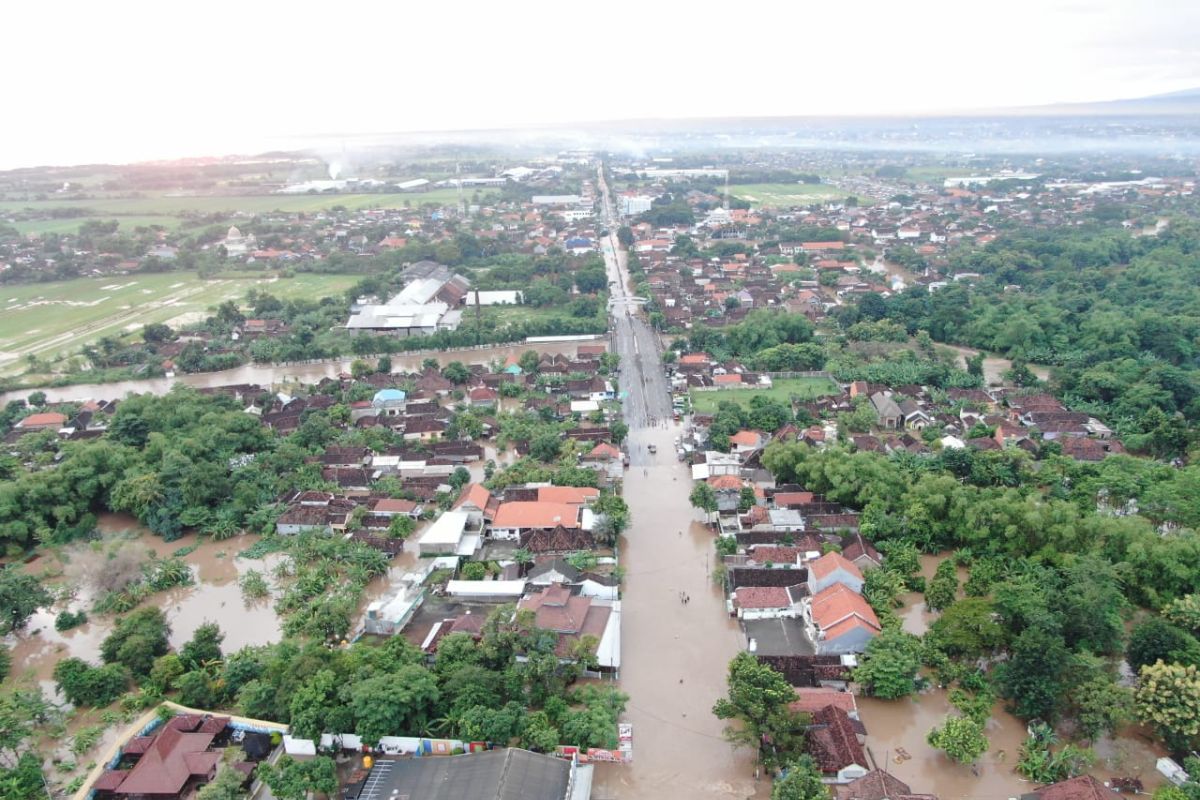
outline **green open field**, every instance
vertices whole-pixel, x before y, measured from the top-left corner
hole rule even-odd
[[[106,221],[114,220],[119,222],[119,230],[123,232],[131,232],[137,227],[158,225],[170,229],[177,228],[181,221],[181,217],[167,216],[153,216],[116,215],[107,217],[95,216],[61,219],[22,220],[11,224],[23,235],[38,235],[48,233],[64,234],[77,232],[80,226],[89,220]]]
[[[424,204],[451,205],[458,202],[458,192],[454,189],[439,189],[426,192],[383,194],[244,195],[234,196],[177,196],[157,195],[129,198],[60,199],[27,201],[21,200],[0,200],[0,211],[43,210],[70,208],[86,209],[90,218],[117,219],[130,227],[157,223],[172,226],[179,224],[174,218],[185,213],[214,214],[232,213],[261,214],[276,211],[291,213],[312,213],[340,206],[352,210],[371,208],[417,208]],[[17,223],[17,228],[26,233],[74,231],[85,218]],[[470,204],[475,196],[475,190],[464,190],[463,198]],[[496,194],[485,190],[478,193],[481,198]]]
[[[906,170],[906,177],[911,180],[919,182],[935,184],[940,186],[946,178],[968,176],[975,173],[978,168],[959,166],[923,166],[921,167],[912,167]]]
[[[760,389],[754,388],[705,391],[692,391],[690,395],[693,408],[698,413],[714,413],[721,402],[736,402],[745,407],[753,396],[762,395],[788,404],[792,395],[804,400],[808,400],[827,395],[838,394],[841,389],[828,378],[804,378],[780,379],[774,381],[771,389]]]
[[[757,206],[776,207],[802,206],[818,203],[844,199],[850,194],[836,187],[824,184],[795,184],[747,184],[730,186],[730,192],[733,196],[748,201]]]
[[[0,287],[0,373],[21,369],[20,358],[31,353],[49,362],[78,351],[81,346],[108,335],[126,335],[149,323],[198,321],[210,307],[227,300],[242,301],[249,288],[258,287],[282,298],[301,297],[319,298],[341,293],[358,281],[360,276],[300,274],[293,278],[276,278],[270,275],[244,274],[222,275],[210,280],[201,280],[193,273],[160,273]]]

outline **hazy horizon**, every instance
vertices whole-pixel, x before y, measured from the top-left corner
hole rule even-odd
[[[695,4],[611,2],[603,17],[541,1],[461,9],[453,16],[440,6],[362,4],[345,9],[268,2],[244,6],[221,0],[198,7],[139,2],[114,7],[91,4],[23,5],[10,10],[14,30],[27,31],[0,53],[0,69],[24,79],[11,82],[9,105],[15,112],[0,159],[0,167],[132,162],[297,148],[299,142],[323,137],[596,125],[615,121],[811,117],[894,117],[973,113],[1060,103],[1087,103],[1149,96],[1200,87],[1199,5],[1181,0],[1040,3],[1026,0],[985,8],[934,0],[913,11],[875,0],[852,9],[748,7],[721,15],[719,25]]]

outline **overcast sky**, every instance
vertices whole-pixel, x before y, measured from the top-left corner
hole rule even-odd
[[[1134,97],[1200,86],[1199,0],[983,0],[714,2],[710,0],[606,0],[602,2],[393,0],[377,3],[252,0],[189,2],[23,2],[12,0],[4,9],[5,40],[0,52],[5,108],[0,166],[119,161],[252,151],[279,145],[285,135],[462,129],[652,117],[914,113]]]

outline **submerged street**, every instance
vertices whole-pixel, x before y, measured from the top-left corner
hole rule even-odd
[[[654,333],[637,312],[637,302],[632,300],[624,258],[615,238],[616,219],[602,173],[599,184],[610,234],[603,246],[612,292],[613,348],[620,356],[620,381],[625,419],[631,430],[626,444],[631,463],[625,477],[624,496],[631,510],[632,525],[621,540],[620,561],[626,572],[622,595],[622,663],[619,686],[630,698],[624,719],[634,725],[634,760],[630,765],[598,765],[593,797],[597,800],[624,798],[742,798],[752,796],[760,785],[754,781],[752,754],[734,750],[722,737],[723,723],[710,713],[713,702],[724,693],[726,666],[741,647],[740,631],[725,612],[723,594],[709,577],[715,555],[711,533],[700,522],[688,499],[691,483],[688,470],[675,457],[674,439],[683,428],[672,421],[669,391]]]

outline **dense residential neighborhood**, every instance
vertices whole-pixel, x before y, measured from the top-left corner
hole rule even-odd
[[[283,180],[260,162],[225,165],[270,200],[302,196],[330,203],[315,210],[193,215],[131,227],[83,220],[75,231],[24,233],[49,221],[40,205],[4,209],[0,279],[14,292],[90,278],[108,298],[166,276],[209,285],[248,280],[247,291],[185,315],[167,305],[123,328],[129,308],[7,367],[0,519],[5,680],[0,709],[13,720],[10,773],[46,775],[58,794],[95,798],[357,797],[699,797],[714,784],[746,797],[766,778],[772,797],[807,781],[805,800],[979,795],[1074,800],[1138,791],[1184,800],[1194,791],[1197,558],[1194,173],[1162,159],[1163,175],[1001,156],[938,166],[880,155],[774,152],[648,157],[562,149],[549,156],[383,166],[372,178]],[[0,187],[34,204],[48,190],[85,216],[96,189],[21,179]],[[304,296],[301,280],[345,277],[338,291]],[[60,303],[41,295],[9,303],[14,315]],[[132,190],[143,174],[113,177],[112,193]]]

